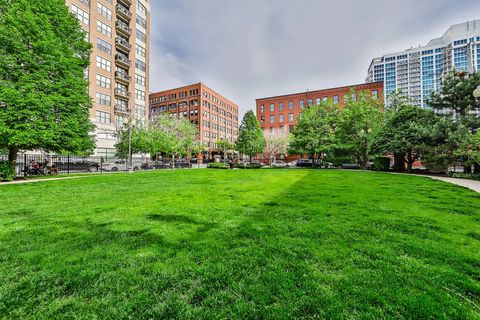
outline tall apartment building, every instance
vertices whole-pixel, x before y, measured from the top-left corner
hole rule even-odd
[[[369,83],[349,86],[297,93],[258,99],[256,101],[256,112],[257,118],[260,123],[262,130],[282,130],[291,131],[296,124],[298,118],[305,108],[322,102],[331,101],[335,104],[343,106],[346,99],[350,93],[352,88],[356,91],[368,91],[383,103],[383,82]]]
[[[199,140],[207,145],[210,154],[217,152],[217,142],[220,140],[227,140],[231,142],[236,142],[238,135],[238,131],[239,107],[233,102],[201,83],[191,85],[150,94],[150,108],[151,116],[163,113],[168,113],[185,117],[198,127]]]
[[[94,103],[91,113],[92,122],[96,125],[95,135],[97,147],[96,153],[100,155],[114,153],[115,131],[127,121],[132,120],[144,123],[148,117],[147,97],[149,90],[149,60],[150,6],[151,0],[66,0],[66,4],[73,14],[77,17],[86,33],[87,38],[93,45],[93,51],[91,57],[91,64],[87,72],[90,83],[89,91]]]
[[[389,54],[373,59],[368,70],[367,82],[384,81],[384,89],[387,96],[395,90],[400,90],[410,98],[413,103],[423,107],[427,107],[427,101],[433,91],[438,91],[441,87],[441,83],[445,74],[452,70],[474,72],[480,70],[480,20],[473,21],[451,26],[442,37],[431,40],[426,46],[409,49],[405,51]]]

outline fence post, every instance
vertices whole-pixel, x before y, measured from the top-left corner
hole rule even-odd
[[[24,177],[28,176],[27,175],[27,172],[28,168],[27,163],[27,156],[28,155],[24,154],[24,164],[23,162],[24,169],[23,167]]]
[[[67,158],[67,174],[70,174],[70,155],[68,155]]]

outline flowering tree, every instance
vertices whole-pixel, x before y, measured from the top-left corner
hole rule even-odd
[[[276,160],[277,156],[287,156],[288,150],[290,143],[290,138],[288,133],[284,130],[276,130],[274,131],[268,131],[264,132],[265,141],[266,141],[264,153],[267,158],[269,159],[270,165]]]

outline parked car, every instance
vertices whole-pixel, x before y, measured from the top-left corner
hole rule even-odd
[[[304,168],[309,167],[313,167],[313,163],[312,160],[308,159],[299,159],[297,162],[297,167]]]
[[[102,170],[115,172],[116,171],[127,171],[129,166],[128,165],[128,161],[124,160],[117,160],[113,162],[104,163],[102,167]],[[132,162],[132,170],[135,171],[139,171],[142,166],[140,163],[136,162]]]
[[[343,169],[354,169],[352,170],[360,169],[360,165],[358,164],[342,164],[341,167]]]
[[[166,169],[172,168],[170,167],[172,166],[168,163],[163,162],[165,161],[156,160],[158,161],[153,161],[142,165],[142,169],[147,170]]]
[[[56,168],[60,168],[64,171],[68,170],[75,171],[81,171],[96,172],[100,169],[100,164],[97,162],[84,159],[80,160],[73,159],[68,162],[61,161],[57,161],[53,162],[53,164]]]
[[[284,161],[280,160],[276,160],[278,161],[273,162],[271,166],[274,167],[279,168],[283,168],[287,167],[287,165]]]
[[[192,168],[192,164],[188,161],[185,159],[177,159],[179,160],[175,160],[175,168]]]
[[[287,167],[295,167],[297,166],[297,162],[299,161],[295,160],[287,163]]]

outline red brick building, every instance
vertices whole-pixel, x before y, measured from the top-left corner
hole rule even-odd
[[[290,131],[297,124],[297,119],[304,108],[310,106],[318,104],[322,101],[330,101],[340,106],[344,105],[345,98],[353,87],[357,91],[369,91],[373,95],[377,97],[379,101],[384,102],[384,97],[383,82],[374,82],[356,85],[312,91],[258,99],[256,101],[256,114],[261,126],[262,130],[286,129]]]
[[[235,142],[238,135],[238,127],[239,107],[234,103],[208,87],[201,83],[191,85],[150,94],[149,98],[150,104],[150,115],[164,113],[170,113],[183,116],[187,118],[194,124],[198,126],[199,140],[207,145],[210,153],[217,151],[217,141],[222,140],[227,140],[231,142]]]

